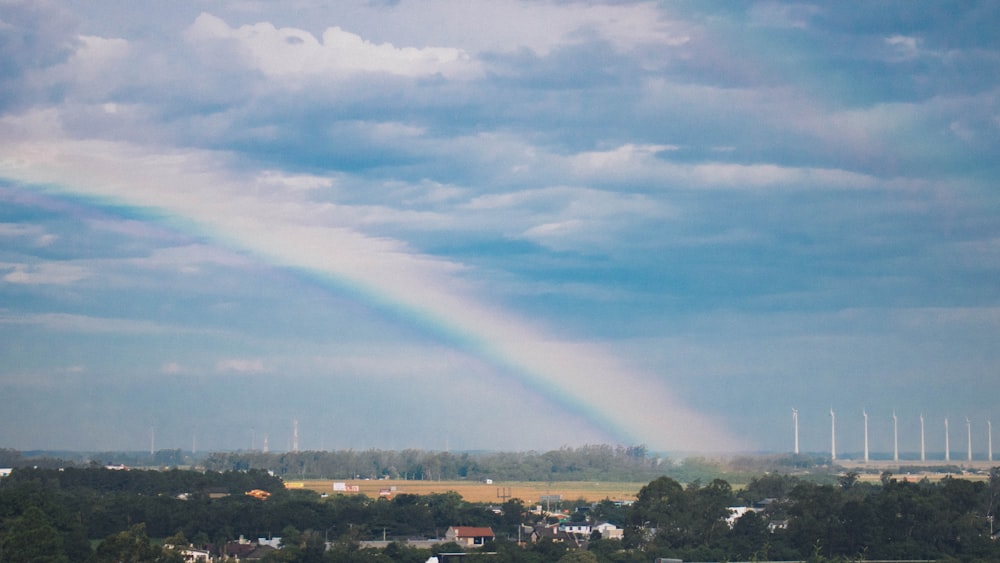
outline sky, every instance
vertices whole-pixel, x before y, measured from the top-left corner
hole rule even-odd
[[[787,452],[793,449],[792,409],[797,409],[802,451],[830,452],[832,409],[840,457],[861,451],[866,411],[872,451],[891,452],[893,412],[898,416],[900,450],[918,452],[922,414],[928,452],[943,452],[947,417],[951,450],[986,458],[988,424],[1000,416],[1000,6],[996,2],[678,2],[477,0],[160,2],[0,0],[0,446],[26,450],[291,449],[297,420],[300,449],[544,450],[590,444],[644,445],[657,452]]]

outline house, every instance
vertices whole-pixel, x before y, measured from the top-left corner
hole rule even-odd
[[[726,517],[726,521],[729,527],[733,528],[737,520],[750,511],[753,511],[753,509],[745,506],[732,506],[727,508],[729,512],[729,516]]]
[[[247,554],[245,556],[243,560],[248,561],[258,561],[263,560],[269,556],[273,552],[277,549],[269,545],[259,545],[254,550]]]
[[[164,544],[164,547],[177,553],[181,556],[182,560],[186,563],[208,562],[212,560],[211,554],[208,550],[196,549],[192,546],[181,546],[166,544]]]
[[[448,528],[445,534],[446,541],[452,541],[460,545],[469,546],[480,546],[486,543],[494,541],[494,534],[491,528],[487,527],[453,526]]]
[[[576,534],[589,537],[592,531],[592,528],[590,524],[586,522],[581,522],[561,521],[558,526],[558,531],[570,534]]]
[[[562,543],[572,548],[586,548],[589,538],[589,533],[585,534],[565,531],[562,529],[564,524],[576,525],[577,523],[562,522],[562,523],[548,525],[542,524],[536,525],[525,540],[531,543],[535,543],[547,538],[556,543]]]
[[[258,546],[255,544],[243,541],[230,541],[223,545],[220,554],[224,559],[234,559],[237,561],[245,560],[247,556],[256,550]]]
[[[593,526],[593,530],[600,534],[601,539],[623,539],[624,530],[613,524],[605,522]]]

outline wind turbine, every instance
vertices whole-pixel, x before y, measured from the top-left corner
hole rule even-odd
[[[920,458],[922,462],[926,461],[925,438],[925,432],[924,417],[921,412],[920,417],[921,441],[921,449]]]
[[[868,415],[866,411],[867,410],[863,410],[864,426],[864,461],[867,465],[869,461],[869,446],[868,423]]]
[[[898,420],[895,411],[893,411],[892,418],[893,418],[894,438],[894,462],[899,462],[898,436]]]
[[[948,427],[949,427],[948,419],[946,416],[944,420],[945,432],[945,461],[950,461],[950,454],[949,435],[949,431]]]
[[[971,462],[973,457],[972,454],[971,426],[970,419],[966,416],[967,436],[967,461]]]
[[[792,407],[792,415],[794,431],[794,454],[797,455],[799,454],[799,442],[798,419],[798,410]]]
[[[831,422],[831,460],[836,460],[836,445],[835,422],[835,414],[831,406],[830,412]]]
[[[987,420],[988,432],[988,461],[993,461],[992,442],[992,427],[991,420],[989,419]]]

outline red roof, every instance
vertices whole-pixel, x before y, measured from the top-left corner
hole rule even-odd
[[[490,527],[453,526],[456,537],[462,538],[475,537],[494,537],[494,533]]]

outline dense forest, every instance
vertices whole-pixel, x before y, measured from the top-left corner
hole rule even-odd
[[[516,498],[492,507],[466,502],[454,492],[421,496],[400,494],[390,499],[372,499],[357,495],[322,496],[305,490],[286,490],[281,479],[259,468],[236,471],[145,470],[112,470],[96,466],[55,469],[20,467],[0,481],[0,561],[59,561],[176,560],[177,554],[159,547],[164,541],[207,546],[238,538],[281,537],[284,548],[268,556],[275,561],[425,561],[433,552],[405,545],[405,539],[442,537],[449,525],[490,526],[497,540],[484,548],[496,555],[465,557],[469,560],[543,562],[565,560],[647,563],[657,557],[673,557],[691,561],[917,559],[952,561],[999,561],[1000,546],[993,538],[993,517],[1000,501],[1000,470],[994,468],[988,481],[946,478],[938,482],[909,480],[884,473],[877,482],[862,482],[855,473],[843,474],[833,483],[817,483],[779,472],[758,476],[736,490],[724,479],[683,483],[669,476],[658,476],[641,489],[635,504],[622,506],[608,500],[592,506],[581,501],[565,503],[563,518],[593,522],[610,522],[625,530],[622,539],[589,538],[582,548],[546,539],[520,546],[516,539],[526,531],[557,521],[557,515],[532,513]],[[361,541],[384,538],[399,540],[382,549],[361,549]],[[725,521],[731,506],[757,507],[730,524]],[[243,494],[255,488],[272,493],[266,501]]]

